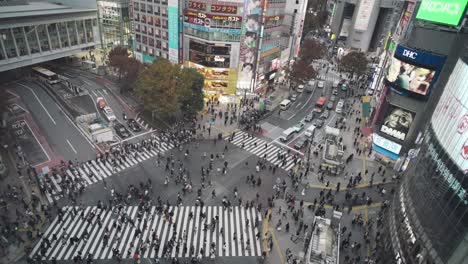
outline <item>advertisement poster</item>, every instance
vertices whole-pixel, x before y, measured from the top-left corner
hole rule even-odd
[[[443,93],[432,116],[431,122],[433,130],[437,137],[439,142],[445,147],[452,160],[458,165],[463,172],[468,172],[468,98],[467,94],[468,88],[468,65],[459,59],[446,85]]]
[[[399,140],[404,141],[414,119],[415,115],[413,112],[401,108],[393,105],[389,105],[389,106],[384,117],[383,122],[380,128],[380,132],[387,135]]]
[[[361,0],[359,6],[354,26],[354,29],[358,31],[365,31],[367,30],[369,25],[370,19],[376,0]]]
[[[423,95],[427,95],[430,86],[434,79],[435,74],[435,70],[425,68],[416,66],[409,63],[403,62],[398,59],[394,57],[391,61],[387,74],[387,80],[390,85],[415,93]]]
[[[207,67],[188,61],[183,64],[187,67],[194,68],[205,77],[204,90],[205,94],[215,94],[234,95],[236,89],[237,69],[231,68],[217,68]]]
[[[417,13],[416,18],[422,20],[454,26],[458,26],[460,23],[465,13],[468,2],[468,0],[422,0]]]
[[[169,0],[168,5],[168,22],[169,56],[169,60],[173,63],[179,63],[179,29],[178,0]]]
[[[256,56],[258,48],[258,44],[262,9],[262,1],[258,0],[245,0],[243,24],[241,35],[240,52],[240,57],[238,79],[238,87],[242,87],[244,89],[251,89],[254,76]]]

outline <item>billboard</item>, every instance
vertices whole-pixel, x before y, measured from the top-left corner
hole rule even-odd
[[[465,13],[466,7],[468,3],[468,0],[422,0],[416,16],[417,19],[448,25],[453,26],[458,26],[460,23]]]
[[[399,140],[404,141],[416,114],[410,111],[390,104],[384,116],[383,122],[380,127],[380,132],[391,137]]]
[[[169,51],[169,60],[173,63],[179,63],[179,23],[178,4],[178,0],[168,0],[168,29]]]
[[[258,48],[262,9],[262,1],[258,0],[245,0],[244,9],[244,13],[240,46],[240,56],[238,74],[238,87],[251,90],[253,78],[255,78],[254,71],[255,73],[255,65]]]
[[[438,77],[439,73],[442,68],[446,58],[418,50],[416,50],[400,45],[395,48],[394,56],[391,60],[387,68],[386,77],[386,85],[397,93],[403,95],[410,95],[421,98],[426,98],[430,93],[431,89]]]
[[[468,172],[468,84],[468,64],[459,59],[453,71],[450,76],[443,93],[436,107],[431,119],[432,128],[440,143],[445,149],[452,159],[463,172]]]
[[[358,31],[365,31],[367,30],[369,25],[370,19],[376,0],[361,0],[359,6],[354,26],[354,29]]]
[[[231,68],[220,68],[206,67],[189,61],[185,61],[184,65],[187,67],[194,68],[205,77],[204,88],[204,93],[209,94],[220,94],[231,95],[235,94],[236,85],[237,77],[237,69]]]

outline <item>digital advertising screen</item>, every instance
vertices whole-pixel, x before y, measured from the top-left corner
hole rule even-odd
[[[389,105],[385,114],[383,118],[383,121],[380,127],[380,132],[391,137],[399,140],[404,141],[410,129],[416,114],[410,111],[393,105]]]
[[[463,18],[468,2],[468,0],[422,0],[417,13],[416,18],[422,20],[452,26],[458,26]]]
[[[402,45],[398,45],[395,49],[394,56],[391,60],[386,70],[386,85],[400,95],[409,96],[413,96],[420,99],[427,99],[430,94],[432,88],[437,80],[439,74],[445,62],[445,57],[406,47]]]

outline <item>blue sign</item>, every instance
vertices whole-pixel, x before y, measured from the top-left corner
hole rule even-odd
[[[218,28],[204,27],[206,26],[197,25],[185,22],[184,21],[184,26],[187,27],[202,31],[209,32],[219,33],[236,34],[241,34],[241,30],[239,29],[232,29]]]
[[[403,61],[409,62],[416,65],[421,66],[426,66],[426,68],[430,68],[434,69],[439,70],[441,69],[445,61],[445,57],[440,56],[432,54],[422,51],[406,47],[402,45],[398,45],[395,51],[394,56],[398,58]]]

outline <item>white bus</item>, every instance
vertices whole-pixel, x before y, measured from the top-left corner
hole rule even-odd
[[[54,84],[59,82],[59,78],[57,74],[51,71],[41,67],[33,67],[32,69],[35,74],[41,79],[45,80],[46,81],[50,84]]]

